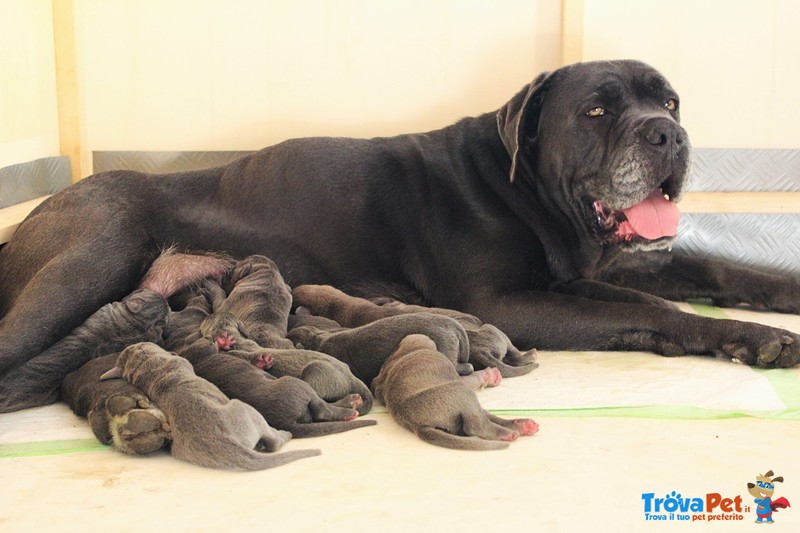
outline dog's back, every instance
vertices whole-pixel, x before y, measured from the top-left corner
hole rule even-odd
[[[262,453],[275,451],[291,438],[291,434],[271,428],[254,408],[238,400],[230,400],[211,383],[195,375],[189,362],[182,358],[168,353],[152,343],[140,343],[123,350],[117,363],[125,379],[145,392],[162,410],[166,416],[172,432],[172,454],[176,457],[201,466],[226,469],[255,470],[274,467],[302,458],[319,455],[320,450],[302,450],[273,455]]]

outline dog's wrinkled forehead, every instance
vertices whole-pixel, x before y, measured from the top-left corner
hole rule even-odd
[[[665,98],[678,96],[667,79],[655,69],[641,62],[625,60],[581,63],[569,66],[557,72],[545,105],[558,112],[581,113],[600,105],[615,106],[661,106]]]

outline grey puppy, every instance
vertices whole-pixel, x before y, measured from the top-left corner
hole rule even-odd
[[[479,381],[473,376],[460,377],[446,357],[437,352],[435,343],[428,337],[416,334],[406,337],[385,363],[379,375],[372,383],[373,392],[376,398],[385,404],[389,412],[401,426],[415,433],[424,441],[443,447],[468,450],[488,450],[506,448],[509,442],[515,440],[521,435],[532,435],[538,431],[538,425],[531,419],[504,420],[482,409],[473,390],[479,386]]]
[[[319,436],[346,431],[375,424],[375,420],[355,420],[359,413],[353,408],[361,404],[361,396],[351,395],[334,404],[330,404],[321,399],[309,384],[299,379],[288,376],[270,380],[267,374],[242,359],[222,353],[199,359],[193,364],[197,374],[213,383],[229,397],[238,399],[254,407],[274,427],[290,431],[297,438]]]
[[[367,385],[355,376],[347,364],[327,354],[316,351],[301,349],[274,349],[266,351],[265,355],[269,357],[270,366],[268,370],[270,374],[277,377],[290,376],[300,379],[309,384],[322,399],[328,402],[336,402],[354,395],[359,395],[362,401],[354,406],[362,416],[372,409],[373,397]]]
[[[335,321],[312,315],[299,315],[291,317],[292,328],[288,334],[289,338],[304,348],[319,351],[332,356],[347,364],[354,375],[365,383],[370,383],[378,374],[384,362],[396,349],[401,340],[409,334],[418,333],[424,334],[433,339],[440,352],[444,354],[459,374],[469,374],[474,370],[469,361],[469,342],[464,328],[453,319],[445,316],[423,313],[417,313],[385,318],[356,328],[344,328]]]
[[[218,312],[226,312],[236,317],[247,337],[264,348],[293,348],[292,342],[286,339],[288,317],[291,309],[292,301],[291,290],[284,280],[274,262],[268,258],[260,255],[252,255],[237,263],[226,282],[228,296],[219,308]]]
[[[331,286],[315,285],[301,285],[293,290],[294,305],[308,310],[311,314],[323,316],[334,320],[343,326],[357,327],[390,317],[422,312],[445,316],[457,321],[465,330],[469,341],[469,362],[478,368],[497,367],[504,377],[512,377],[526,374],[538,366],[535,361],[536,351],[532,349],[524,353],[520,352],[500,330],[489,324],[483,324],[477,317],[464,313],[448,309],[409,305],[394,301],[380,306],[366,299],[351,296]],[[421,333],[430,336],[429,330],[423,331],[406,330],[404,334]]]
[[[87,361],[79,370],[68,374],[61,385],[61,397],[66,402],[76,415],[87,418],[94,433],[100,442],[112,445],[117,451],[135,455],[146,455],[161,449],[170,439],[165,416],[141,391],[124,380],[99,380],[103,374],[115,367],[118,354],[110,354]]]
[[[95,357],[118,352],[130,344],[142,341],[160,341],[168,312],[167,302],[161,295],[148,289],[138,289],[119,301],[104,305],[68,335],[43,352],[35,359],[10,371],[5,380],[0,381],[0,413],[6,408],[18,409],[51,403],[57,399],[62,380],[70,373],[78,369],[85,363]]]
[[[301,450],[272,455],[265,453],[276,451],[292,437],[290,433],[272,428],[254,408],[238,400],[230,400],[212,384],[196,375],[188,361],[151,343],[140,343],[129,347],[120,353],[114,368],[101,376],[101,380],[121,377],[142,391],[160,407],[166,416],[172,437],[171,454],[177,458],[205,467],[236,470],[257,470],[275,467],[300,459],[321,454],[319,450]]]

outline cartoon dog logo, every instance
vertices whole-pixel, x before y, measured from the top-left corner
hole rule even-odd
[[[773,477],[774,473],[771,469],[765,474],[756,476],[756,483],[747,483],[748,491],[751,495],[755,497],[757,519],[755,523],[773,523],[772,513],[781,509],[790,507],[789,501],[783,497],[773,501],[771,498],[774,492],[774,482],[784,482],[783,476]]]

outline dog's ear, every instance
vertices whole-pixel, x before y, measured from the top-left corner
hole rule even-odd
[[[772,479],[773,484],[775,482],[783,482],[784,480],[785,479],[781,476],[779,476]]]
[[[510,181],[513,182],[516,176],[520,155],[520,149],[527,139],[535,139],[538,128],[539,114],[545,94],[553,76],[553,72],[544,72],[519,92],[506,104],[497,111],[496,118],[498,132],[503,143],[511,158]]]
[[[115,366],[100,376],[99,380],[104,381],[114,379],[119,379],[123,377],[123,370],[120,366]]]
[[[767,477],[771,477],[774,474],[772,470],[770,470],[763,476]]]

